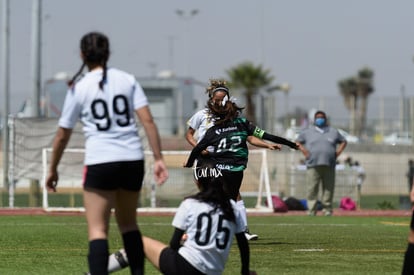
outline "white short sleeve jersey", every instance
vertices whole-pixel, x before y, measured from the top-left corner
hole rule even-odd
[[[236,218],[236,223],[224,219],[221,211],[210,213],[212,206],[206,203],[190,198],[183,201],[180,205],[171,224],[175,227],[186,231],[188,237],[183,246],[179,250],[179,254],[183,256],[186,260],[203,273],[208,274],[222,274],[229,254],[230,249],[235,233],[239,233],[244,231],[245,225],[237,208],[233,200],[231,201]]]
[[[103,70],[96,70],[89,72],[68,91],[65,99],[61,117],[59,121],[59,127],[72,129],[78,120],[82,121],[84,135],[86,140],[85,145],[85,157],[84,161],[85,165],[89,165],[117,161],[126,161],[141,160],[144,156],[141,142],[138,133],[134,111],[148,105],[147,99],[142,88],[133,76],[125,72],[112,68],[108,68],[107,73],[107,79],[102,91],[99,87],[99,83],[102,79]]]
[[[203,138],[207,130],[214,125],[214,121],[211,117],[207,108],[200,110],[193,115],[187,122],[187,126],[197,131],[197,143]]]

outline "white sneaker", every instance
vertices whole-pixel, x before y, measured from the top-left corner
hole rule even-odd
[[[258,239],[258,235],[254,234],[252,234],[248,231],[247,231],[243,234],[245,234],[246,239],[250,241],[251,240],[256,240]]]

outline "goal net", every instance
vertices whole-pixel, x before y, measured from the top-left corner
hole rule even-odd
[[[152,152],[145,150],[145,173],[143,186],[137,211],[175,211],[184,197],[196,193],[198,190],[194,182],[192,169],[182,167],[189,155],[191,151],[163,151],[163,155],[169,172],[169,178],[163,185],[159,186],[156,183],[153,176],[153,161]],[[70,148],[66,149],[59,164],[59,179],[58,192],[54,193],[48,192],[44,184],[48,172],[49,162],[52,150],[51,148],[44,148],[42,151],[42,167],[43,175],[42,182],[43,189],[42,200],[43,208],[47,211],[83,211],[82,190],[83,163],[84,149]],[[245,171],[243,181],[241,188],[241,194],[250,212],[254,211],[261,212],[272,212],[273,210],[267,162],[267,152],[263,149],[257,150],[249,150],[249,159],[248,166]]]

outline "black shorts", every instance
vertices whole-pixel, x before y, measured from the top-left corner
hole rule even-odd
[[[240,188],[242,183],[244,171],[239,171],[233,172],[235,171],[222,170],[223,177],[225,182],[223,189],[228,194],[230,198],[236,201],[239,193]]]
[[[198,270],[194,267],[181,256],[178,251],[174,250],[169,247],[165,247],[161,252],[159,262],[160,271],[165,275],[203,275],[205,274]]]
[[[92,165],[88,165],[84,167],[84,187],[94,188],[104,190],[115,190],[120,188],[131,191],[138,191],[141,189],[144,176],[144,160],[139,160],[137,161],[130,161],[114,162]]]

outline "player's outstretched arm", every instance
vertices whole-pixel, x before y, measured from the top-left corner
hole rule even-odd
[[[277,136],[264,132],[262,137],[263,139],[271,141],[278,144],[282,144],[288,146],[293,149],[297,150],[298,148],[298,144],[294,142],[288,140],[282,137]]]
[[[257,146],[255,147],[265,148],[271,150],[279,150],[281,149],[281,145],[277,144],[273,144],[269,143],[266,142],[261,139],[254,136],[249,136],[248,135],[247,140],[251,145]]]

